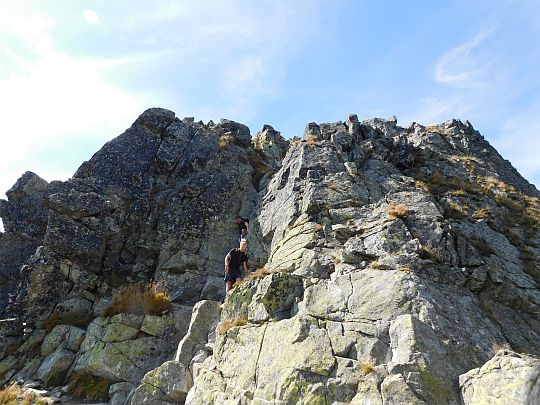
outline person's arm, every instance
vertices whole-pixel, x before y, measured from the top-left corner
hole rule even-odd
[[[247,261],[244,261],[243,264],[244,271],[246,276],[248,275],[248,270]]]
[[[229,268],[230,258],[231,260],[230,252],[226,255],[225,260],[225,273],[228,273],[229,272]]]

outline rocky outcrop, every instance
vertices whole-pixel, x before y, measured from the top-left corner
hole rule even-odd
[[[2,217],[5,231],[0,237],[0,296],[0,316],[5,317],[5,307],[13,301],[18,280],[18,272],[21,267],[35,251],[42,242],[47,227],[47,210],[45,206],[45,200],[50,190],[48,183],[32,172],[26,172],[11,189],[6,192],[8,200],[0,200],[0,217]]]
[[[223,280],[223,256],[238,243],[233,220],[236,213],[249,217],[255,210],[259,183],[264,176],[270,176],[288,143],[275,131],[262,142],[261,151],[279,145],[278,150],[266,155],[252,148],[249,130],[244,125],[228,120],[209,125],[176,118],[172,112],[161,109],[150,109],[143,113],[126,132],[108,143],[77,171],[69,181],[48,183],[32,173],[26,173],[8,193],[8,200],[1,202],[0,210],[5,226],[5,233],[0,236],[0,276],[9,281],[1,284],[0,304],[5,322],[0,322],[2,358],[11,358],[5,377],[46,380],[44,363],[62,364],[61,370],[55,373],[55,383],[63,382],[73,369],[115,382],[117,393],[126,392],[123,382],[137,385],[146,372],[174,356],[176,346],[185,333],[192,305],[204,298],[221,300],[224,295]],[[131,283],[155,281],[173,300],[173,309],[167,314],[126,324],[116,318],[101,318],[103,311],[122,287]],[[50,340],[60,340],[56,327],[82,329],[87,334],[78,351],[60,344],[50,353]],[[254,233],[250,251],[253,263],[264,263],[267,255]]]
[[[185,317],[187,313],[184,308],[174,309],[164,316],[121,314],[106,318],[100,317],[93,320],[87,328],[86,337],[80,347],[79,356],[75,365],[75,370],[100,377],[107,380],[117,382],[129,382],[136,385],[148,370],[152,369],[169,359],[174,351],[176,340],[186,332],[186,324]]]
[[[532,396],[531,389],[540,372],[540,362],[539,358],[502,349],[490,360],[481,367],[472,370],[460,376],[459,380],[465,405],[490,403],[489,404],[536,403],[540,398]]]
[[[215,330],[219,321],[220,311],[220,304],[214,301],[204,300],[199,302],[194,306],[188,331],[178,345],[174,360],[166,362],[146,374],[131,399],[132,404],[181,403],[185,401],[187,393],[193,385],[194,367],[212,355],[215,339]]]
[[[201,367],[185,403],[193,404],[248,403],[303,404],[328,403],[410,403],[449,404],[462,402],[458,376],[490,359],[493,346],[506,342],[516,349],[538,355],[540,339],[538,274],[539,220],[538,192],[515,172],[468,123],[453,121],[429,128],[415,124],[408,128],[399,128],[395,121],[373,120],[358,122],[353,115],[347,123],[308,125],[304,140],[291,145],[281,167],[262,194],[258,216],[262,237],[270,256],[266,267],[274,274],[242,285],[227,298],[221,320],[233,326],[217,339],[212,358],[205,360],[216,367]],[[266,302],[258,291],[266,291],[276,277],[299,277],[301,294],[294,292],[298,284],[287,285],[278,297],[295,297],[294,309],[275,313],[254,310]]]
[[[5,316],[18,319],[1,325],[3,332],[1,379],[40,380],[45,385],[63,385],[75,371],[108,381],[112,404],[176,403],[201,404],[402,404],[438,404],[481,403],[493,392],[490,383],[515,378],[516,384],[505,390],[510,398],[524,398],[540,348],[540,193],[516,172],[468,122],[452,120],[439,125],[399,127],[395,118],[360,121],[354,114],[341,123],[308,124],[303,139],[289,142],[267,125],[252,139],[246,126],[227,120],[206,125],[189,119],[178,120],[170,110],[152,109],[142,114],[124,134],[105,145],[66,182],[44,183],[28,173],[17,184],[0,210],[7,224],[1,241],[0,254],[8,258],[6,243],[18,238],[29,243],[25,254],[9,259],[16,282],[10,284]],[[174,301],[170,311],[156,315],[122,314],[106,317],[104,310],[123,285],[153,280],[159,283]],[[223,256],[238,242],[233,217],[239,213],[250,218],[249,249],[251,268],[261,267],[226,297],[223,307]],[[28,207],[34,207],[42,220],[34,225]],[[513,349],[493,357],[495,347],[504,345]]]

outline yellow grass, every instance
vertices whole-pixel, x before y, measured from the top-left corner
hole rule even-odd
[[[369,264],[369,266],[370,268],[378,270],[386,270],[387,268],[388,267],[378,261],[374,261]]]
[[[264,277],[272,273],[271,271],[263,267],[251,272],[244,278],[240,280],[240,279],[235,282],[234,286],[239,286],[250,280],[256,280]]]
[[[431,192],[429,185],[425,182],[421,180],[416,180],[415,183],[415,187],[418,189],[420,189],[426,192]]]
[[[408,213],[408,208],[403,204],[390,204],[388,208],[387,212],[391,219],[392,218],[399,218],[403,219],[407,217]]]
[[[465,196],[466,194],[465,190],[459,189],[451,192],[450,193],[452,196],[461,197]]]
[[[473,156],[463,156],[453,155],[448,158],[452,161],[461,162],[466,169],[469,173],[474,173],[477,165],[481,164],[481,161],[477,158]]]
[[[243,326],[247,324],[247,319],[245,318],[236,318],[232,320],[226,320],[220,323],[220,324],[217,329],[219,333],[223,335],[224,334],[229,330],[234,327]]]
[[[467,217],[468,213],[468,208],[466,205],[458,204],[459,203],[450,202],[448,205],[448,209],[449,215],[453,218],[454,218],[458,219]]]
[[[313,136],[309,136],[307,139],[306,145],[312,147],[319,146],[320,144],[320,142]]]
[[[41,396],[33,392],[24,392],[19,385],[15,383],[0,390],[0,405],[46,405],[53,404],[53,401],[49,399],[41,397]]]
[[[368,360],[370,361],[364,362],[361,366],[361,371],[363,376],[365,376],[375,371],[374,366],[374,364],[372,360]]]
[[[437,125],[429,125],[425,127],[425,131],[427,132],[434,133],[440,133],[440,127]]]
[[[171,302],[166,290],[156,283],[142,284],[129,284],[122,288],[117,295],[113,297],[112,303],[103,310],[103,316],[109,316],[120,313],[148,314],[159,315],[163,313],[169,309]]]
[[[234,143],[234,137],[230,135],[221,135],[219,139],[219,147],[222,148],[226,148],[230,145]]]
[[[472,217],[475,219],[483,219],[487,217],[491,214],[491,209],[489,208],[480,208],[482,209],[478,209],[473,212]]]
[[[442,259],[439,253],[432,247],[428,245],[423,245],[420,250],[419,254],[422,259],[427,260],[432,260],[433,262],[440,263],[442,262]]]

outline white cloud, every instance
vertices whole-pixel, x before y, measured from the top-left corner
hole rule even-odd
[[[418,104],[411,109],[408,106],[403,116],[397,117],[404,122],[410,122],[414,121],[424,125],[440,123],[452,118],[467,118],[467,114],[473,107],[470,99],[468,105],[459,94],[455,96],[445,97],[430,97],[421,99]]]
[[[260,105],[270,96],[280,91],[288,60],[312,33],[311,27],[315,25],[320,11],[311,2],[300,0],[293,3],[283,1],[259,2],[209,0],[204,2],[160,2],[158,6],[149,8],[140,4],[131,12],[120,18],[114,29],[129,46],[134,44],[157,47],[167,50],[173,64],[179,61],[187,61],[178,66],[178,74],[197,77],[200,66],[209,67],[200,79],[214,83],[217,100],[208,100],[206,104],[218,105],[209,109],[217,114],[213,119],[225,116],[241,120],[248,120],[256,114]],[[196,111],[202,109],[189,106]]]
[[[484,31],[481,31],[468,41],[445,52],[436,63],[434,75],[436,81],[443,84],[458,86],[476,86],[485,85],[483,76],[484,69],[475,56],[473,51],[478,47],[493,33],[492,29]]]
[[[258,55],[251,55],[231,64],[224,69],[221,81],[222,91],[226,99],[230,101],[228,108],[228,113],[233,115],[242,114],[245,119],[251,115],[253,108],[251,100],[263,96],[268,96],[275,92],[282,75],[282,69],[271,63],[269,58],[262,54]]]
[[[98,22],[99,18],[98,14],[94,11],[90,9],[86,9],[83,13],[83,17],[87,23],[91,24],[95,24]]]
[[[18,45],[17,50],[4,43],[4,52],[0,52],[0,60],[13,63],[17,67],[15,72],[0,78],[0,110],[3,114],[0,136],[0,170],[1,174],[0,195],[4,193],[22,173],[16,168],[26,161],[35,167],[48,167],[27,159],[39,156],[39,150],[67,143],[75,145],[88,139],[101,139],[105,141],[118,134],[129,125],[143,109],[143,100],[108,82],[105,78],[108,69],[123,63],[130,63],[130,60],[103,60],[75,57],[57,51],[47,29],[53,24],[42,18],[32,16],[24,17],[12,15],[12,20],[0,30],[22,42],[25,46]],[[60,156],[60,161],[54,163],[55,168],[49,173],[64,173]]]

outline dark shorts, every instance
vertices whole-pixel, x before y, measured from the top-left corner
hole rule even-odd
[[[229,273],[226,273],[224,279],[225,282],[230,281],[234,284],[235,283],[237,279],[242,278],[242,274],[240,271],[234,272],[236,271],[229,271]]]

